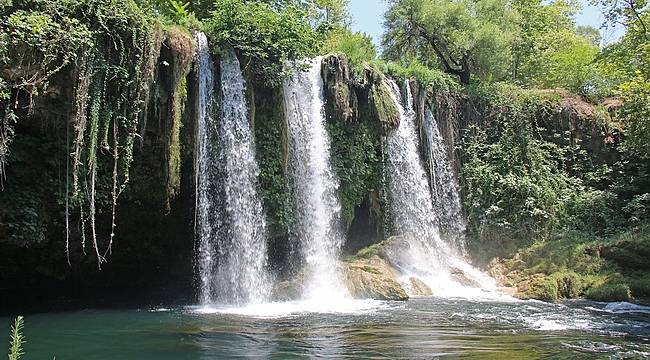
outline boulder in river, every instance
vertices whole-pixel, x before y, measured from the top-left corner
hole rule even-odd
[[[368,298],[380,300],[406,300],[410,298],[398,280],[399,273],[385,260],[376,255],[374,255],[369,258],[354,259],[345,263],[343,268],[344,276],[344,281],[351,295],[356,298]]]

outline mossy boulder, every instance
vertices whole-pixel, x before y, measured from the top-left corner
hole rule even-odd
[[[521,281],[517,285],[517,290],[516,297],[523,299],[536,299],[546,301],[557,301],[559,297],[557,282],[553,279],[543,274],[536,274]]]
[[[368,95],[368,102],[372,116],[380,123],[383,129],[389,129],[397,127],[400,121],[400,115],[397,106],[390,93],[390,90],[383,75],[376,73],[372,70],[367,70],[370,84],[370,89]]]
[[[398,280],[399,273],[385,260],[375,255],[367,259],[358,259],[345,263],[343,272],[345,283],[351,295],[356,298],[369,298],[379,300],[407,300],[409,296]]]

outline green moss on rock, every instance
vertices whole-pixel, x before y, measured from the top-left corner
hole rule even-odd
[[[372,77],[370,89],[368,97],[368,103],[373,116],[381,125],[385,129],[393,128],[399,126],[400,117],[398,108],[391,96],[390,91],[382,75],[378,74],[374,74]]]

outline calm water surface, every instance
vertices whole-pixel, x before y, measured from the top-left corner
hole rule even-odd
[[[623,303],[606,304],[580,301],[561,304],[550,304],[533,301],[506,302],[432,298],[417,298],[406,302],[372,302],[363,307],[343,313],[304,312],[294,305],[270,305],[251,310],[231,309],[226,312],[192,307],[127,310],[87,310],[26,315],[24,334],[27,339],[24,359],[140,359],[307,358],[317,357],[336,358],[426,358],[533,359],[537,358],[564,359],[650,358],[650,309]],[[2,343],[7,345],[11,317],[0,317]]]

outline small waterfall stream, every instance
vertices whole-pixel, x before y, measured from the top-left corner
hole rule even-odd
[[[438,207],[434,207],[434,199],[424,167],[419,156],[412,95],[408,83],[405,84],[406,98],[403,102],[400,90],[395,81],[387,80],[387,84],[400,114],[400,125],[385,136],[383,147],[387,177],[387,189],[390,205],[388,209],[390,234],[403,236],[404,240],[399,246],[391,247],[389,255],[391,260],[401,271],[405,288],[409,288],[409,277],[416,277],[422,280],[432,289],[434,294],[452,296],[467,292],[466,287],[453,280],[452,273],[461,271],[489,287],[489,278],[467,264],[460,256],[461,248],[454,242],[443,241],[440,236]],[[442,169],[436,171],[446,171]]]
[[[253,138],[248,116],[245,95],[245,83],[235,52],[230,48],[225,50],[220,62],[222,102],[218,119],[214,117],[213,101],[214,84],[212,60],[208,51],[205,35],[197,33],[199,84],[197,198],[197,227],[199,238],[199,267],[201,282],[201,303],[208,304],[216,302],[226,304],[241,305],[266,301],[270,291],[270,280],[267,271],[267,258],[265,224],[261,200],[257,192],[257,178],[259,170],[255,158]]]
[[[454,175],[448,159],[443,139],[440,133],[437,122],[430,108],[426,108],[423,126],[424,132],[429,174],[429,182],[433,198],[434,207],[437,211],[437,219],[439,228],[444,238],[455,248],[459,250],[461,254],[465,254],[465,235],[466,225],[463,217],[458,182]]]
[[[310,61],[309,71],[297,71],[290,80],[285,81],[283,87],[288,128],[290,161],[296,193],[296,210],[298,225],[296,231],[304,257],[307,282],[305,297],[309,298],[329,299],[346,293],[340,281],[340,272],[338,260],[343,240],[339,224],[340,214],[340,205],[337,194],[338,180],[333,174],[330,164],[330,142],[325,126],[323,91],[323,81],[321,77],[321,57]]]

